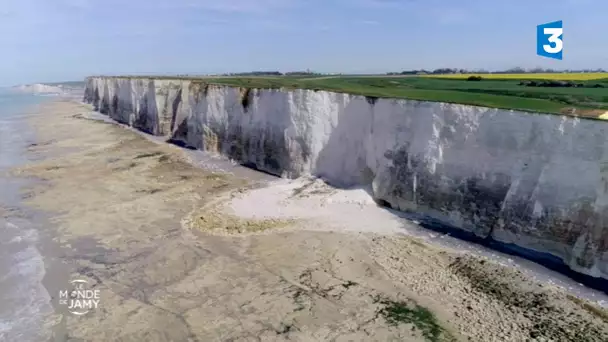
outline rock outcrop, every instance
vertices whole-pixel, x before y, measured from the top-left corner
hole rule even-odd
[[[264,171],[285,177],[296,177],[309,174],[321,177],[337,186],[372,185],[374,199],[398,210],[413,211],[475,235],[559,258],[572,269],[586,275],[608,279],[608,126],[601,122],[556,115],[546,115],[454,104],[375,98],[312,90],[247,89],[206,84],[196,80],[93,77],[86,80],[85,100],[118,121],[191,147],[220,153]]]

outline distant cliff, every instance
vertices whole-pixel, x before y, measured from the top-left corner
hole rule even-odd
[[[26,85],[21,85],[10,88],[14,91],[25,93],[36,94],[54,94],[58,95],[64,93],[64,89],[62,87],[58,86],[42,84],[30,84]]]
[[[554,115],[545,115],[444,103],[369,98],[325,91],[302,90],[248,89],[209,85],[196,81],[163,79],[94,77],[87,79],[84,100],[116,120],[150,133],[162,136],[202,150],[215,151],[268,172],[285,177],[295,177],[308,174],[319,176],[338,186],[372,184],[374,199],[398,210],[412,211],[484,238],[555,256],[575,271],[608,280],[608,125],[601,122]]]

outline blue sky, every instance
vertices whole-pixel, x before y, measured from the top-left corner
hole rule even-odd
[[[418,68],[432,69],[443,67],[499,69],[512,67],[593,68],[608,68],[608,0],[274,0],[0,0],[0,85],[81,79],[89,74],[162,73],[206,73],[260,70],[278,70],[282,71],[310,69],[322,72],[382,72]],[[536,25],[556,20],[564,20],[564,61],[555,61],[536,56]]]

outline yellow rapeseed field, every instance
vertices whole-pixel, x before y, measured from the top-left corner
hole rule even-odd
[[[541,73],[533,74],[529,73],[527,74],[461,74],[439,75],[424,75],[427,77],[452,78],[463,79],[472,76],[480,76],[489,79],[536,79],[559,80],[583,81],[588,80],[603,79],[608,78],[608,73]]]

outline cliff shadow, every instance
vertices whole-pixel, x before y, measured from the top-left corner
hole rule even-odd
[[[100,111],[100,99],[99,88],[97,87],[95,87],[93,93],[92,103],[95,111]]]
[[[343,108],[327,142],[319,154],[318,162],[313,174],[333,187],[345,189],[360,188],[366,190],[379,207],[402,219],[413,221],[424,229],[508,255],[528,260],[567,277],[590,288],[598,290],[608,294],[608,280],[584,274],[573,270],[562,258],[546,252],[541,252],[510,243],[501,242],[492,237],[492,232],[502,219],[508,225],[530,216],[532,210],[529,204],[509,207],[508,216],[503,212],[502,207],[513,180],[508,174],[497,172],[464,178],[452,177],[448,179],[443,175],[467,174],[454,169],[460,167],[456,165],[437,165],[435,173],[428,173],[428,161],[423,156],[412,153],[407,143],[393,151],[387,149],[385,157],[390,160],[390,165],[374,174],[365,163],[365,142],[367,135],[373,134],[371,126],[365,124],[373,114],[374,102],[368,100],[369,106],[367,111],[348,107],[352,105],[364,108],[359,101],[353,101]],[[464,222],[471,222],[470,227],[456,225],[449,220],[450,212],[458,212]],[[381,193],[375,193],[370,185],[378,176],[383,183]],[[526,181],[534,183],[541,172],[532,166],[531,173]],[[529,198],[531,193],[521,193],[519,198]],[[421,208],[421,210],[409,209],[407,203],[413,204],[411,208]]]
[[[197,147],[188,144],[187,140],[182,138],[187,136],[188,132],[188,124],[187,120],[182,120],[182,121],[171,136],[166,142],[177,146],[191,150],[197,150]]]
[[[331,133],[318,154],[312,174],[334,187],[343,188],[363,187],[366,191],[371,192],[371,188],[367,189],[372,183],[374,174],[366,164],[366,139],[372,133],[373,115],[373,108],[375,101],[368,100],[364,97],[355,96],[350,98],[344,107],[340,108],[335,122],[332,123]],[[336,94],[333,96],[350,96],[348,95]],[[341,103],[338,98],[335,102]]]
[[[174,130],[176,121],[177,119],[178,112],[182,101],[182,88],[180,88],[177,92],[173,101],[171,105],[171,116],[169,128],[169,132],[162,132],[165,133],[169,133]],[[168,107],[169,104],[168,97],[166,102],[165,107]]]
[[[589,288],[608,294],[608,280],[580,273],[572,269],[560,258],[548,253],[540,252],[521,247],[515,244],[502,242],[489,238],[480,237],[474,234],[426,215],[409,211],[400,211],[392,208],[383,201],[378,201],[378,206],[383,209],[398,217],[409,221],[426,230],[445,235],[470,243],[507,255],[521,258],[535,263],[550,270],[563,275]]]
[[[496,187],[490,186],[475,178],[455,182],[447,194],[445,191],[437,191],[436,184],[437,180],[423,176],[421,177],[422,172],[412,173],[417,163],[410,158],[393,160],[393,170],[389,170],[389,177],[395,177],[389,181],[392,185],[388,198],[399,198],[392,203],[399,203],[403,200],[412,202],[416,206],[433,209],[438,213],[454,210],[469,222],[473,222],[479,228],[473,228],[456,225],[438,215],[428,214],[423,210],[417,211],[393,205],[377,193],[370,194],[379,205],[393,214],[410,221],[415,221],[423,228],[471,243],[505,254],[522,258],[531,261],[548,269],[564,275],[586,286],[608,294],[608,280],[574,271],[561,257],[545,252],[541,252],[512,243],[507,243],[496,240],[492,234],[494,228],[501,222],[507,226],[518,224],[522,219],[529,218],[531,214],[530,204],[519,201],[519,205],[509,207],[508,216],[500,209],[509,190],[510,179],[505,178],[498,183]],[[411,192],[411,179],[417,180],[416,193]],[[544,224],[537,222],[536,226],[542,229]],[[438,174],[444,173],[439,169]]]
[[[155,135],[159,135],[159,112],[157,107],[155,87],[153,81],[148,81],[147,89],[139,101],[139,109],[133,121],[133,122],[128,123],[133,127],[149,134]]]
[[[216,122],[210,122],[210,128],[216,133],[217,149],[221,153],[245,167],[269,175],[280,177],[300,176],[298,166],[303,165],[309,154],[306,143],[299,136],[291,141],[286,135],[286,130],[291,124],[291,119],[289,115],[289,98],[276,91],[263,92],[256,89],[241,89],[234,106],[240,109],[229,113],[226,123]]]
[[[522,225],[522,221],[539,229],[551,232],[556,228],[549,228],[542,220],[537,222],[531,219],[533,209],[530,204],[531,192],[522,193],[517,203],[511,203],[507,211],[504,210],[505,200],[510,190],[512,180],[509,175],[498,173],[483,177],[479,175],[460,179],[453,177],[449,181],[443,175],[458,174],[445,165],[436,166],[435,174],[428,174],[424,158],[406,152],[408,147],[404,146],[390,155],[391,162],[383,177],[390,177],[384,193],[376,193],[370,194],[379,205],[394,214],[410,221],[416,221],[423,228],[471,243],[508,255],[515,256],[531,261],[548,269],[566,276],[586,286],[608,294],[608,280],[574,271],[561,257],[545,252],[538,251],[512,243],[503,242],[495,239],[492,233],[498,225],[507,226]],[[462,219],[463,225],[457,225],[449,220],[450,212],[455,212]],[[541,174],[539,170],[533,170],[528,180],[536,188],[538,179],[532,176]],[[412,208],[421,207],[418,212],[401,205],[404,201],[413,204]]]

